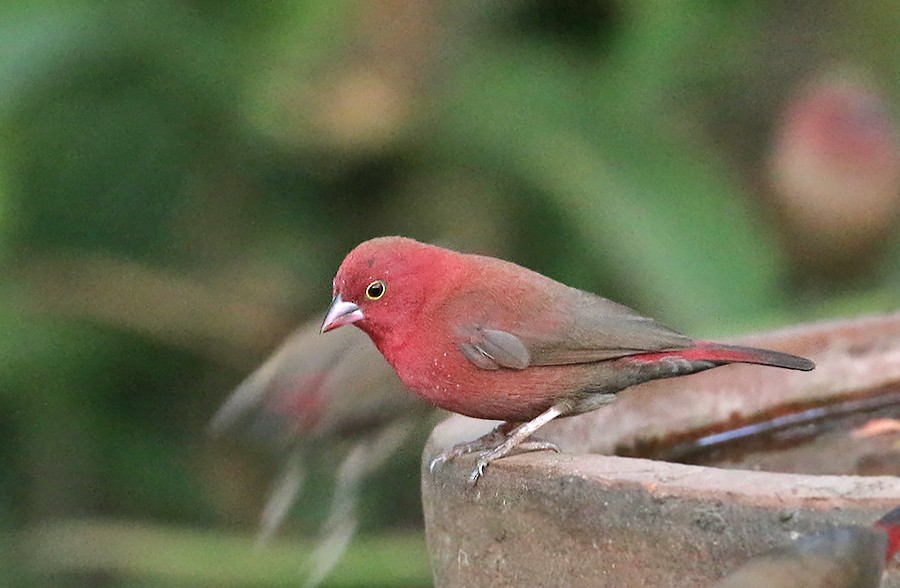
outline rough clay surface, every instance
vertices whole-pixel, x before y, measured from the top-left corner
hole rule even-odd
[[[435,429],[423,455],[422,488],[428,545],[437,586],[706,586],[752,556],[805,534],[844,524],[868,525],[900,502],[900,477],[817,476],[720,469],[600,455],[620,445],[675,432],[737,414],[751,413],[779,400],[844,394],[900,385],[900,314],[786,330],[741,341],[810,356],[820,365],[813,373],[799,374],[750,366],[731,366],[684,378],[654,382],[625,392],[622,399],[607,409],[553,423],[540,435],[561,445],[565,454],[543,452],[509,457],[493,464],[475,488],[468,488],[465,481],[475,462],[471,457],[444,464],[431,473],[426,464],[444,448],[484,433],[496,424],[453,416]],[[900,588],[900,564],[894,564],[883,585]]]

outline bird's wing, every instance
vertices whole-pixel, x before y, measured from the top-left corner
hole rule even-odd
[[[465,337],[458,343],[458,347],[465,357],[478,368],[489,370],[496,370],[502,368],[523,369],[532,364],[531,354],[525,345],[517,336],[502,330],[488,329],[480,327],[473,327]]]
[[[691,346],[691,339],[622,305],[574,289],[576,299],[559,311],[535,317],[533,321],[519,321],[496,328],[487,318],[486,324],[472,325],[462,331],[458,347],[468,360],[481,369],[523,369],[529,366],[561,365],[589,363],[649,352],[683,349]]]

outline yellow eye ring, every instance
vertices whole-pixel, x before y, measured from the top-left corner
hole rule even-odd
[[[368,299],[373,301],[378,300],[383,297],[386,291],[386,285],[384,281],[380,280],[375,280],[366,287],[365,294]]]

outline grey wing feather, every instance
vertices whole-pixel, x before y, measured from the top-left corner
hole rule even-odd
[[[474,328],[470,337],[459,346],[468,360],[481,369],[497,369],[502,368],[523,369],[529,366],[563,365],[589,363],[649,352],[683,349],[692,345],[691,339],[627,307],[582,291],[570,289],[576,300],[566,306],[571,309],[565,323],[550,329],[529,328],[529,324],[520,324],[505,331],[479,326]]]
[[[524,343],[517,336],[504,331],[491,329],[475,328],[472,336],[466,341],[460,344],[459,348],[468,360],[481,369],[494,370],[501,368],[524,369],[530,365],[530,354]]]
[[[532,360],[531,365],[553,365],[587,363],[649,352],[682,349],[691,345],[691,339],[667,328],[652,319],[640,317],[601,317],[593,320],[573,324],[571,329],[563,337],[553,338],[523,334],[522,336],[531,352]]]

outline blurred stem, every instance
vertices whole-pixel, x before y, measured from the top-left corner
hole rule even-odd
[[[33,257],[15,269],[15,276],[29,287],[31,295],[27,303],[31,309],[87,319],[137,332],[174,346],[191,351],[225,365],[250,368],[292,325],[291,318],[272,309],[240,302],[224,292],[212,289],[185,276],[107,255],[70,255]]]
[[[95,486],[98,478],[94,469],[98,463],[99,442],[90,425],[94,407],[79,394],[77,388],[69,386],[64,377],[39,372],[34,374],[32,382],[35,397],[20,414],[25,417],[22,428],[25,436],[23,446],[26,452],[23,460],[30,478],[28,502],[28,520],[47,520],[89,512],[100,498]]]

